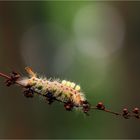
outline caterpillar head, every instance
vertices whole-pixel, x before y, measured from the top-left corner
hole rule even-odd
[[[34,73],[32,69],[29,67],[25,67],[26,72],[28,73],[30,77],[37,77],[36,73]]]
[[[26,87],[34,85],[35,81],[37,80],[37,76],[36,73],[34,73],[32,69],[30,67],[26,67],[25,69],[27,73],[28,73],[30,78],[28,78],[26,77],[21,79],[17,82],[25,86]]]

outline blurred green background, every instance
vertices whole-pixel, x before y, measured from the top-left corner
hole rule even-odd
[[[101,100],[108,108],[117,111],[121,111],[125,106],[131,110],[136,106],[140,107],[140,47],[140,2],[116,2],[76,1],[55,1],[15,2],[8,2],[0,1],[0,71],[8,73],[12,70],[16,70],[25,75],[24,67],[29,66],[33,68],[37,72],[44,76],[69,80],[79,83],[89,102],[95,105]],[[20,88],[14,86],[7,88],[4,84],[2,79],[0,79],[0,138],[140,138],[139,130],[140,126],[139,121],[134,119],[127,120],[98,111],[91,111],[90,116],[88,117],[79,112],[66,112],[62,104],[56,102],[50,106],[39,98],[30,99],[24,98]]]

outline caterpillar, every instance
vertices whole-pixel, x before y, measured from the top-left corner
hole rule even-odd
[[[79,85],[77,85],[73,82],[68,81],[64,80],[61,80],[63,81],[53,79],[41,78],[37,77],[37,74],[34,73],[31,68],[27,67],[25,69],[29,75],[30,78],[26,78],[21,80],[16,81],[18,82],[26,87],[29,87],[29,91],[27,92],[25,92],[25,96],[30,97],[30,96],[32,97],[33,96],[33,92],[30,91],[34,90],[33,91],[41,93],[41,95],[46,97],[46,99],[50,105],[53,101],[57,100],[65,103],[65,106],[66,110],[72,110],[74,106],[75,107],[82,107],[83,111],[86,113],[89,109],[89,105],[85,97],[84,93],[81,92],[81,89]]]
[[[121,113],[119,113],[106,109],[105,105],[101,102],[99,102],[96,106],[92,106],[87,100],[84,93],[82,91],[80,86],[73,82],[68,81],[66,80],[62,80],[47,78],[45,77],[43,78],[39,76],[29,67],[26,67],[25,69],[28,75],[28,77],[22,77],[19,73],[15,72],[11,72],[13,73],[9,76],[3,73],[0,73],[0,76],[5,78],[6,80],[6,84],[8,87],[14,84],[20,85],[20,86],[24,88],[24,92],[23,93],[25,97],[30,98],[34,97],[35,93],[36,94],[40,96],[43,96],[48,103],[48,104],[52,104],[55,100],[64,104],[64,108],[68,111],[72,111],[72,110],[77,108],[87,115],[89,115],[89,111],[94,109],[103,111],[109,113],[119,116],[123,116],[126,120],[127,119],[131,117],[140,118],[139,112],[139,108],[135,107],[132,112],[132,113],[126,108],[125,107]]]

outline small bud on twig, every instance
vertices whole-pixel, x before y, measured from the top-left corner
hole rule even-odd
[[[129,112],[127,108],[124,108],[123,111],[123,116],[125,119],[129,119],[130,115],[129,116]]]
[[[104,110],[105,108],[105,107],[102,102],[99,102],[96,107],[101,110]]]
[[[139,107],[138,109],[137,107],[133,109],[133,113],[138,114],[139,112]]]

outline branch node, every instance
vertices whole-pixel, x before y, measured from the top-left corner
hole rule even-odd
[[[20,77],[20,76],[17,72],[13,71],[10,76],[9,79],[8,78],[5,82],[7,87],[8,85],[8,87],[11,86],[12,84],[16,84],[15,83]]]

